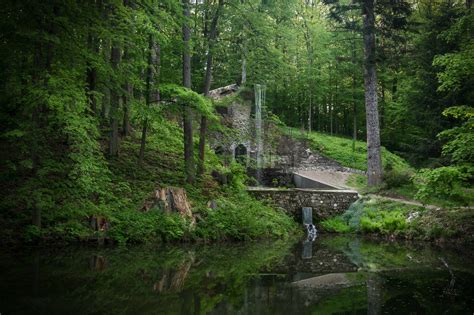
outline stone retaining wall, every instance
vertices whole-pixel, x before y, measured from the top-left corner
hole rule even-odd
[[[284,209],[299,222],[302,222],[302,207],[311,207],[313,210],[313,222],[317,223],[323,219],[335,216],[342,213],[349,208],[349,206],[359,198],[357,191],[347,190],[325,190],[303,189],[296,188],[288,189],[266,188],[255,187],[247,190],[258,199],[264,199],[271,200],[275,205]]]

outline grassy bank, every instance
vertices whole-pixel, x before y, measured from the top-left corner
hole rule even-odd
[[[374,234],[397,238],[428,240],[457,240],[469,243],[474,242],[474,212],[468,208],[434,208],[430,209],[420,206],[403,204],[403,203],[377,198],[363,198],[351,206],[344,214],[321,222],[322,229],[327,232],[348,233]]]
[[[366,142],[362,141],[353,141],[352,139],[338,136],[332,136],[321,132],[302,133],[299,129],[286,127],[282,129],[284,133],[300,139],[307,139],[312,149],[338,162],[342,165],[348,167],[361,170],[367,170],[367,151]],[[400,171],[411,168],[409,165],[404,159],[382,147],[382,157],[384,169],[391,169]]]

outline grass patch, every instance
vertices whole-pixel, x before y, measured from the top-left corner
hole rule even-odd
[[[339,136],[331,136],[320,132],[302,133],[296,128],[285,127],[283,129],[284,133],[300,138],[308,139],[310,142],[311,148],[330,158],[334,159],[342,165],[348,167],[366,171],[367,169],[367,153],[366,142],[362,141],[353,141],[352,139]],[[382,158],[384,169],[391,169],[399,171],[409,169],[410,167],[408,163],[402,158],[382,147]]]
[[[411,239],[421,239],[425,240],[444,239],[460,239],[465,242],[474,242],[474,212],[468,208],[428,209],[419,206],[403,204],[403,203],[375,198],[366,198],[360,200],[352,205],[345,213],[336,217],[324,220],[320,224],[325,231],[344,233],[356,232],[363,234],[393,235]]]
[[[347,221],[342,217],[341,216],[337,216],[337,217],[330,218],[323,221],[320,224],[324,231],[328,232],[343,233],[348,233],[353,231],[353,230],[349,225]]]

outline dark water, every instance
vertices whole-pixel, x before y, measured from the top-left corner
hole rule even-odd
[[[224,244],[204,246],[176,246],[117,248],[66,248],[58,250],[36,249],[17,251],[2,251],[0,255],[0,315],[15,314],[474,314],[474,282],[473,251],[466,248],[447,249],[420,244],[385,243],[345,237],[319,237],[312,243],[281,241],[235,245]]]

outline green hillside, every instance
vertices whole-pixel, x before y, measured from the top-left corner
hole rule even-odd
[[[302,139],[309,139],[311,148],[330,158],[335,160],[344,166],[361,170],[367,170],[367,153],[366,142],[362,141],[353,141],[352,139],[338,136],[332,136],[319,132],[303,133],[299,130],[295,128],[285,127],[283,129],[285,134]],[[410,166],[404,159],[382,147],[382,156],[384,169],[392,169],[398,171],[404,170],[410,168]]]

